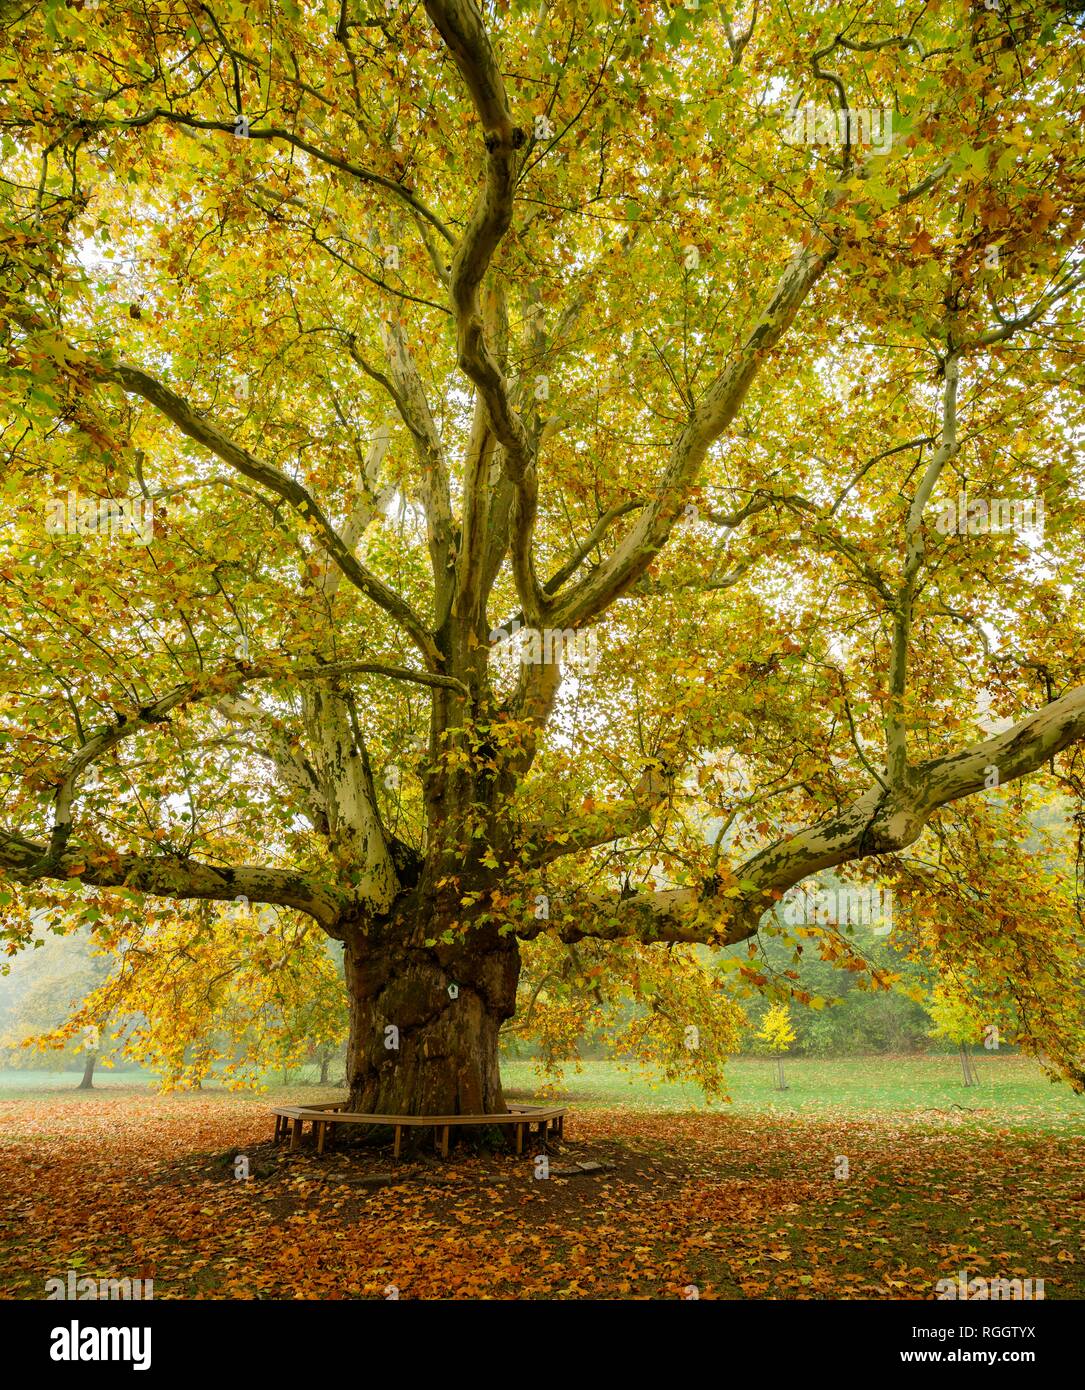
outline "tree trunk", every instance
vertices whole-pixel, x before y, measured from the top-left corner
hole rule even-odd
[[[328,1074],[330,1062],[329,1058],[326,1054],[321,1056],[320,1063],[320,1072],[319,1085],[328,1085]]]
[[[93,1089],[93,1075],[97,1059],[97,1052],[87,1052],[86,1057],[83,1076],[77,1089]]]
[[[384,924],[370,924],[368,931],[346,929],[345,972],[350,998],[351,1025],[346,1067],[351,1110],[379,1114],[473,1114],[506,1113],[498,1061],[499,1032],[502,1022],[514,1014],[520,957],[515,939],[488,926],[454,929],[456,945],[425,946],[426,939],[439,938],[446,927],[428,912],[416,910],[415,921],[406,920],[398,914]]]
[[[976,1076],[972,1060],[967,1050],[966,1044],[960,1042],[959,1049],[965,1088],[978,1084],[978,1077]]]

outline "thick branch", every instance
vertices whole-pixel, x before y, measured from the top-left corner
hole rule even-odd
[[[706,392],[672,447],[669,464],[658,492],[616,548],[596,570],[556,601],[547,614],[547,621],[556,627],[579,626],[604,610],[641,576],[668,539],[710,446],[734,419],[766,353],[780,340],[810,290],[836,255],[836,246],[825,238],[820,249],[805,247],[794,254],[766,308],[733,361]]]
[[[0,829],[0,867],[18,882],[31,883],[45,879],[81,882],[104,888],[122,888],[167,898],[230,901],[242,896],[250,901],[292,907],[309,915],[329,931],[349,904],[347,897],[297,871],[252,866],[220,867],[173,855],[150,857],[68,845],[58,864],[43,872],[46,846]]]
[[[426,519],[428,544],[434,581],[435,609],[438,625],[449,601],[452,582],[450,570],[452,538],[452,517],[448,473],[441,443],[415,360],[408,346],[402,325],[396,320],[386,320],[382,326],[382,336],[400,413],[411,434],[420,471],[419,495]]]
[[[956,404],[959,373],[958,357],[952,354],[946,362],[943,401],[943,417],[940,441],[925,470],[910,507],[906,522],[906,552],[901,584],[895,599],[893,639],[889,675],[889,699],[885,723],[888,779],[891,785],[898,786],[905,782],[908,762],[905,705],[909,645],[916,587],[925,556],[923,521],[925,508],[946,464],[952,459],[958,449]]]
[[[459,365],[478,390],[487,410],[490,426],[501,448],[505,470],[517,489],[513,513],[514,571],[521,600],[533,621],[541,605],[541,593],[531,565],[530,544],[537,503],[534,443],[513,404],[502,367],[487,338],[479,292],[494,253],[511,224],[520,148],[524,145],[524,132],[514,126],[499,66],[475,0],[426,0],[426,9],[461,73],[482,126],[486,153],[486,181],[453,259],[449,288],[457,325]]]
[[[669,463],[657,495],[608,558],[599,567],[546,610],[546,622],[557,627],[578,627],[603,611],[640,578],[667,541],[689,495],[710,446],[719,439],[735,417],[767,354],[780,342],[814,285],[838,254],[834,214],[847,197],[850,185],[866,177],[866,165],[832,186],[824,198],[822,218],[810,244],[795,250],[762,314],[732,360],[697,403],[688,422],[672,446]],[[900,202],[909,201],[930,189],[948,170],[944,163],[918,185],[901,195]]]
[[[761,918],[786,891],[813,874],[872,856],[897,853],[916,841],[937,808],[990,787],[993,768],[1000,786],[1038,770],[1064,749],[1085,739],[1085,686],[1078,687],[1003,732],[958,753],[916,765],[910,771],[907,788],[873,786],[840,814],[782,839],[758,852],[734,871],[741,891],[735,896],[706,896],[689,887],[622,898],[594,896],[572,903],[569,918],[528,924],[517,934],[527,939],[549,930],[567,942],[589,937],[651,941],[733,944],[756,934]]]

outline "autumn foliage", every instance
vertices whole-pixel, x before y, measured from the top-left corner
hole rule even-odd
[[[419,6],[122,2],[103,8],[48,0],[5,24],[0,101],[0,307],[4,629],[0,668],[2,933],[10,952],[25,947],[43,913],[60,930],[87,924],[116,965],[87,1010],[108,1006],[133,1052],[179,1082],[204,1077],[218,1056],[235,1078],[348,1027],[347,1076],[354,1105],[371,1111],[501,1110],[500,1038],[530,1037],[548,1063],[573,1056],[587,1031],[720,1094],[749,997],[820,1007],[802,981],[804,955],[892,988],[847,922],[782,920],[784,895],[826,871],[894,893],[893,944],[1054,1073],[1085,1089],[1085,951],[1077,879],[1085,732],[1081,367],[1085,182],[1081,29],[1065,4],[963,4],[758,5],[430,0]],[[758,945],[770,934],[787,942],[789,969],[770,972]]]

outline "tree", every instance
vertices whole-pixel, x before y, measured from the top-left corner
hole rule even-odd
[[[279,1065],[285,1076],[316,1050],[328,1059],[346,1035],[347,1019],[341,970],[329,939],[301,919],[266,908],[232,904],[225,912],[209,903],[188,914],[163,903],[156,908],[121,908],[109,914],[110,945],[118,966],[55,1026],[47,1046],[98,1033],[111,1018],[117,1052],[162,1077],[166,1088],[200,1088],[219,1060],[222,1064],[214,1079],[229,1087],[252,1086],[269,1066]]]
[[[864,0],[844,29],[833,7],[620,6],[613,0],[371,7],[115,4],[107,12],[48,1],[9,15],[2,104],[5,503],[4,824],[0,861],[15,891],[6,928],[13,949],[26,936],[20,905],[78,883],[105,917],[240,898],[302,915],[342,946],[351,1017],[347,1070],[353,1108],[393,1113],[501,1111],[498,1031],[515,1013],[522,960],[585,948],[595,991],[670,967],[675,982],[704,974],[697,947],[756,946],[781,894],[830,867],[905,885],[904,915],[943,917],[981,888],[1004,806],[991,792],[1026,778],[1076,794],[1085,709],[1079,496],[1082,193],[1080,31],[1063,5],[919,7]],[[923,950],[1017,978],[1026,1042],[1082,1089],[1082,998],[1051,990],[1081,956],[1078,917],[991,951],[962,914]],[[849,969],[863,964],[833,923],[791,934]],[[728,954],[722,978],[760,989],[766,973]],[[699,1026],[697,995],[687,994],[671,1030]],[[690,1068],[718,1067],[708,1048],[688,1049]]]
[[[67,1063],[81,1061],[83,1069],[79,1089],[92,1089],[95,1067],[102,1054],[101,1031],[109,1020],[86,1003],[109,972],[109,962],[95,946],[88,932],[70,932],[34,936],[35,949],[17,965],[23,966],[7,981],[0,982],[0,1025],[6,1030],[2,1045],[16,1050],[9,1058],[9,1065],[42,1065],[42,1055],[75,1045]],[[67,1018],[78,1011],[88,1019],[80,1035],[62,1027]],[[40,917],[32,924],[39,929],[44,925]],[[55,1054],[45,1065],[56,1066]]]
[[[100,1033],[94,1030],[92,1025],[85,1035],[82,1050],[85,1058],[83,1074],[79,1083],[79,1089],[93,1089],[93,1077],[100,1050]]]
[[[767,1046],[770,1052],[776,1053],[776,1089],[787,1090],[782,1063],[782,1055],[795,1040],[796,1035],[790,1021],[788,1006],[782,1003],[772,1004],[766,1012],[761,1027],[755,1036]]]
[[[967,1087],[980,1084],[973,1057],[968,1053],[968,1046],[984,1039],[984,1025],[977,1019],[970,1003],[957,992],[953,992],[942,984],[937,984],[933,991],[928,1009],[932,1023],[931,1036],[944,1037],[957,1044],[962,1068],[963,1084]]]

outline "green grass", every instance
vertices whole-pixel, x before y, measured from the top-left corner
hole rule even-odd
[[[662,1080],[643,1070],[627,1072],[611,1061],[586,1061],[579,1073],[570,1069],[553,1093],[584,1108],[626,1107],[638,1110],[747,1110],[764,1114],[836,1117],[888,1112],[919,1119],[933,1111],[946,1111],[966,1122],[998,1125],[1014,1129],[1054,1129],[1085,1134],[1085,1097],[1075,1096],[1065,1084],[1051,1082],[1031,1059],[1008,1056],[980,1056],[976,1062],[981,1085],[965,1089],[957,1055],[867,1056],[827,1059],[784,1059],[786,1091],[775,1090],[775,1063],[767,1058],[735,1058],[727,1066],[731,1102],[708,1103],[697,1084]],[[509,1060],[501,1068],[506,1089],[514,1094],[545,1093],[547,1084],[526,1060]]]
[[[0,1100],[57,1098],[58,1093],[88,1094],[77,1090],[82,1077],[82,1068],[75,1070],[65,1071],[0,1069]],[[99,1067],[94,1073],[94,1088],[118,1088],[139,1089],[156,1085],[156,1077],[138,1070],[112,1071]]]
[[[965,1089],[956,1054],[920,1056],[862,1056],[828,1059],[790,1058],[783,1063],[788,1090],[775,1090],[775,1063],[767,1058],[741,1057],[728,1062],[729,1102],[708,1102],[695,1082],[669,1082],[644,1069],[627,1070],[613,1061],[585,1061],[580,1072],[570,1069],[556,1084],[539,1075],[527,1059],[506,1059],[501,1066],[506,1091],[515,1097],[555,1095],[585,1109],[625,1108],[637,1111],[749,1111],[767,1115],[837,1118],[886,1113],[917,1120],[951,1117],[959,1123],[1023,1130],[1051,1130],[1085,1134],[1085,1097],[1074,1096],[1066,1085],[1052,1083],[1032,1060],[1013,1056],[980,1055],[976,1060],[981,1085]],[[0,1100],[58,1099],[78,1095],[79,1072],[0,1071]],[[250,1096],[263,1102],[288,1095],[316,1097],[316,1069],[301,1068],[284,1088],[280,1073],[266,1075],[267,1091]],[[98,1070],[94,1086],[142,1090],[154,1087],[154,1078],[147,1074]]]

